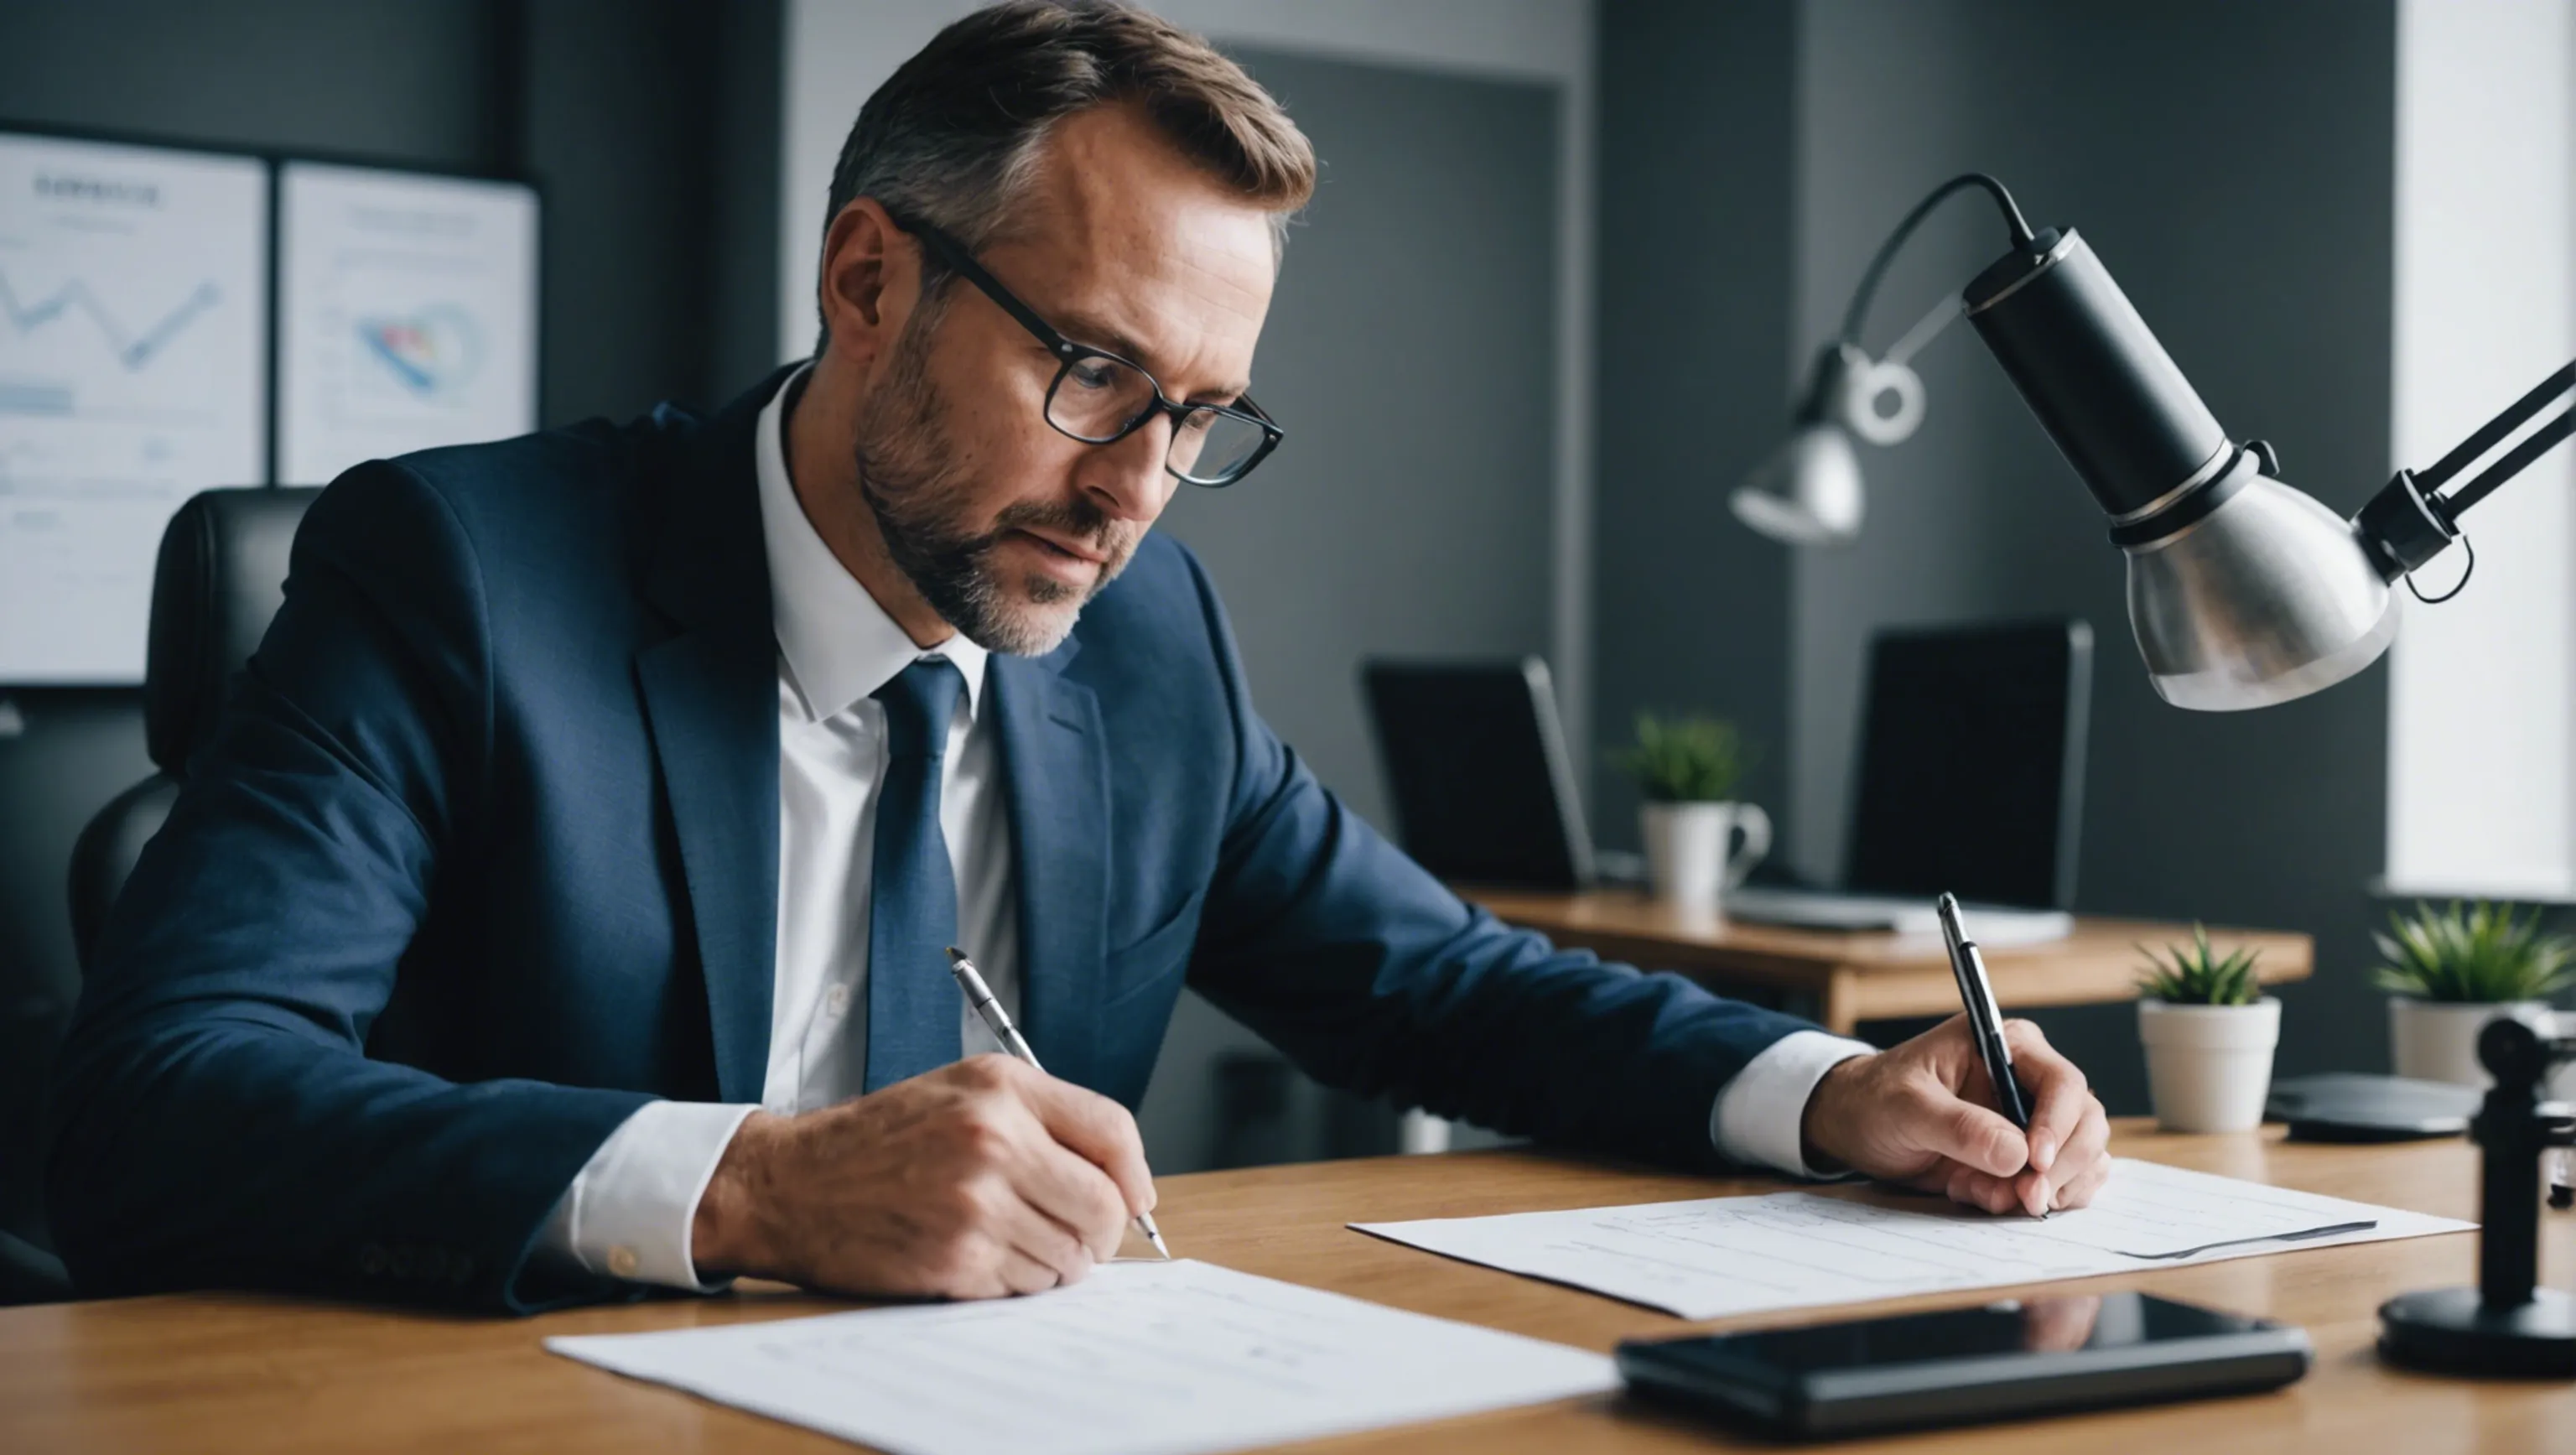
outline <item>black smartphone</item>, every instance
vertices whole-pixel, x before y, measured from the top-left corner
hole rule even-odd
[[[2303,1377],[2314,1356],[2304,1329],[2132,1292],[2005,1301],[1974,1307],[1837,1323],[1619,1344],[1615,1359],[1632,1395],[1647,1401],[1676,1404],[1772,1435],[1805,1438],[1842,1436],[2273,1389]]]

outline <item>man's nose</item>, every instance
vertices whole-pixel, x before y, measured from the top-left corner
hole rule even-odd
[[[1158,415],[1124,438],[1086,451],[1077,471],[1077,483],[1103,513],[1113,519],[1150,525],[1168,502],[1175,480],[1165,468],[1173,426],[1168,416]]]

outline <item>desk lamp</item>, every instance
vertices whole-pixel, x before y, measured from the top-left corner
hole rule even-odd
[[[2393,586],[2460,539],[2459,516],[2576,430],[2576,405],[2531,428],[2543,411],[2576,395],[2576,362],[2557,371],[2424,472],[2402,470],[2348,521],[2282,481],[2275,452],[2263,441],[2233,443],[2090,248],[2071,228],[2033,232],[2001,183],[1976,173],[1945,182],[1903,219],[1866,269],[1838,340],[1818,363],[1791,441],[1734,494],[1735,513],[1758,531],[1801,544],[1830,544],[1857,535],[1864,510],[1854,437],[1892,444],[1920,421],[1922,392],[1902,363],[1955,315],[1965,315],[2109,518],[2109,540],[2125,554],[2130,621],[2151,682],[2166,701],[2195,710],[2242,710],[2295,699],[2352,677],[2383,653],[2397,629]],[[2576,1038],[2547,1041],[2518,1022],[2500,1019],[2482,1034],[2480,1053],[2497,1080],[2471,1130],[2484,1159],[2480,1285],[2407,1294],[2382,1305],[2382,1354],[2392,1361],[2429,1369],[2576,1376],[2576,1298],[2536,1286],[2538,1159],[2544,1147],[2576,1144],[2576,1118],[2535,1091],[2553,1065],[2576,1060]],[[1870,298],[1897,249],[1938,202],[1972,187],[1990,193],[2008,226],[2009,249],[1877,362],[1858,343]],[[2451,489],[2454,479],[2511,441],[2482,472]],[[1882,414],[1874,399],[1892,391],[1899,407]]]
[[[2000,182],[1976,173],[1945,182],[1901,222],[1865,271],[1840,337],[1819,360],[1790,441],[1734,492],[1733,509],[1754,530],[1794,544],[1827,545],[1855,537],[1864,513],[1855,437],[1890,444],[1910,433],[1922,415],[1921,386],[1903,362],[1954,316],[1966,316],[2109,518],[2109,539],[2125,553],[2131,628],[2156,691],[2174,705],[2213,712],[2261,707],[2303,696],[2353,676],[2384,652],[2398,624],[2392,587],[2461,537],[2457,517],[2576,429],[2576,407],[2562,410],[2448,495],[2442,488],[2576,389],[2576,362],[2557,372],[2423,473],[2401,471],[2348,522],[2280,479],[2277,455],[2264,441],[2233,443],[2088,245],[2072,228],[2033,232]],[[1938,201],[1972,187],[1988,191],[2005,217],[2009,250],[1875,363],[1857,340],[1873,291],[1898,248]],[[1881,414],[1874,400],[1894,393],[1898,408]]]

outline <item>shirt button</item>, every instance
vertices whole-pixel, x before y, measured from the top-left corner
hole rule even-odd
[[[607,1262],[610,1273],[619,1279],[632,1279],[636,1274],[640,1265],[639,1257],[631,1246],[619,1245],[611,1248],[608,1254]]]
[[[851,1001],[851,992],[847,984],[835,984],[828,989],[824,998],[824,1005],[827,1012],[836,1017],[846,1014]]]

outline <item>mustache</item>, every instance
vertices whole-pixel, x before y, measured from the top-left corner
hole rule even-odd
[[[1085,499],[1066,503],[1019,501],[1003,509],[995,518],[994,528],[968,542],[967,553],[980,556],[1016,530],[1043,529],[1076,541],[1116,566],[1130,555],[1143,532],[1134,522],[1116,521]]]

